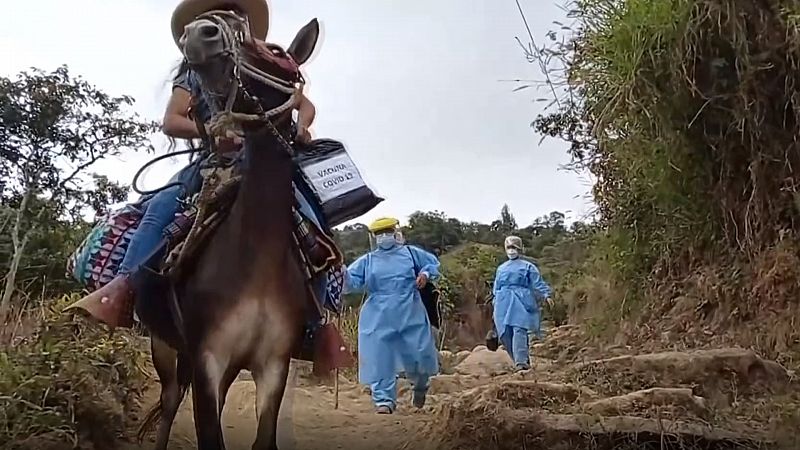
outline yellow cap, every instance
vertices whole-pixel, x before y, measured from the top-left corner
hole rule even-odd
[[[399,220],[393,218],[387,217],[377,219],[371,223],[368,227],[369,231],[374,233],[378,231],[391,230],[395,229],[399,224]]]

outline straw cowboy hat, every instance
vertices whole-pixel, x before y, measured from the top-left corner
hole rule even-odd
[[[197,16],[211,10],[220,9],[224,6],[234,5],[240,8],[248,17],[252,37],[261,40],[265,39],[268,31],[269,21],[269,9],[266,0],[182,0],[173,12],[171,20],[171,29],[175,43],[178,45],[179,41],[183,34],[185,26],[195,20]]]

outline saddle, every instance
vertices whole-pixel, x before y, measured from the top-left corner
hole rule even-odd
[[[162,270],[167,275],[173,275],[182,270],[183,266],[194,257],[228,214],[238,191],[241,178],[236,171],[237,165],[229,164],[223,167],[213,167],[202,170],[203,183],[200,192],[191,198],[189,213],[179,216],[167,230],[170,249]],[[297,255],[303,263],[307,284],[317,275],[326,271],[341,272],[337,270],[343,263],[343,255],[332,238],[307,217],[300,213],[299,206],[295,204],[293,208],[293,237]],[[317,299],[319,306],[338,307],[338,302],[324,299]],[[334,275],[335,281],[340,279]]]

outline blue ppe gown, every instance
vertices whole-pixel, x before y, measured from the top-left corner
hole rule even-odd
[[[430,323],[416,283],[415,260],[418,272],[427,274],[430,282],[439,278],[439,262],[435,256],[421,249],[408,245],[397,245],[388,249],[379,249],[362,256],[349,266],[346,273],[345,292],[367,291],[367,297],[360,311],[358,338],[359,382],[370,385],[375,406],[387,406],[394,411],[396,404],[396,377],[402,371],[414,385],[415,395],[424,395],[427,390],[429,378],[438,372],[438,354],[433,338]]]
[[[494,297],[494,312],[493,317],[500,340],[518,367],[529,368],[529,333],[533,332],[537,337],[541,337],[539,300],[550,296],[550,288],[544,281],[536,266],[530,262],[517,258],[505,262],[498,267],[493,287]]]

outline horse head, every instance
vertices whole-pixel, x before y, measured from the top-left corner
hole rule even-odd
[[[319,36],[319,23],[315,18],[300,30],[286,51],[277,45],[257,41],[250,37],[247,19],[233,11],[214,10],[201,15],[186,26],[179,43],[186,61],[198,77],[207,102],[213,115],[225,112],[240,114],[239,121],[245,124],[260,120],[284,117],[294,106],[295,97],[301,90],[304,82],[300,68],[312,55]]]

